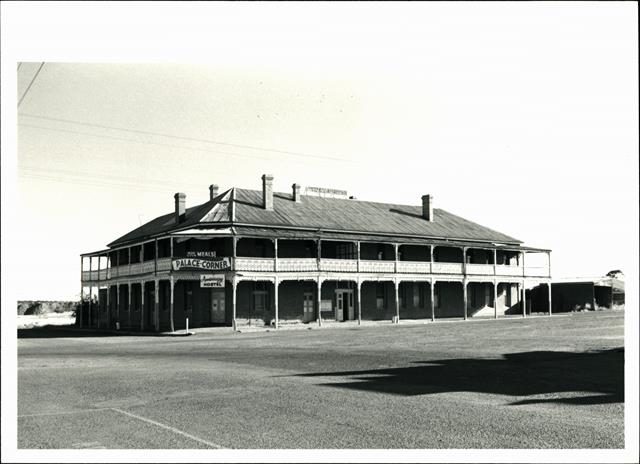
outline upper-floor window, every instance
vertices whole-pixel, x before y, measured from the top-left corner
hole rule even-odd
[[[336,245],[336,259],[355,259],[355,248],[352,243],[340,243]]]

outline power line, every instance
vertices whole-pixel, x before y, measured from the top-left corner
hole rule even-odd
[[[20,99],[17,106],[19,107],[21,103],[26,96],[37,77],[43,67],[45,63],[43,62],[42,62],[31,81],[28,86],[23,95]]]
[[[237,156],[257,159],[268,160],[271,158],[245,154],[225,152],[214,150],[191,147],[154,142],[130,139],[99,134],[94,134],[70,130],[28,124],[20,123],[18,125],[23,127],[27,127],[53,131],[87,136],[107,139],[112,140],[122,141],[145,144],[175,148],[214,153],[230,156]]]
[[[98,173],[92,173],[84,171],[74,171],[58,169],[36,167],[34,166],[18,165],[18,168],[23,171],[27,171],[35,174],[42,173],[45,175],[50,175],[57,174],[63,176],[81,176],[84,178],[95,178],[102,181],[103,180],[107,181],[112,180],[139,185],[142,183],[152,185],[150,184],[155,184],[159,186],[166,187],[167,181],[156,180],[147,178],[141,179],[114,175],[110,175]]]
[[[119,127],[102,125],[67,119],[42,116],[23,113],[19,113],[19,116],[46,120],[74,124],[103,129],[123,131],[133,133],[171,138],[175,139],[222,145],[255,150],[279,153],[295,156],[332,160],[337,161],[350,162],[341,158],[311,154],[282,150],[258,147],[249,145],[245,145],[222,142],[205,139],[187,137],[140,130],[130,129]]]
[[[142,185],[125,184],[116,182],[108,182],[91,179],[66,179],[59,176],[51,176],[28,173],[23,173],[20,177],[51,181],[60,184],[69,184],[84,185],[92,187],[100,187],[112,189],[116,188],[128,191],[134,190],[138,191],[155,192],[159,192],[166,193],[175,191],[175,189],[165,188],[155,188]]]

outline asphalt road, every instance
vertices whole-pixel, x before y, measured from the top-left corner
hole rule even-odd
[[[224,328],[187,337],[100,336],[55,328],[19,331],[18,345],[18,448],[190,448],[622,448],[624,444],[624,390],[623,312],[598,312],[562,316],[370,327],[331,328],[238,334]]]

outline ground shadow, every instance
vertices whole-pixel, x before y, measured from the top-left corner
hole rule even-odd
[[[84,338],[107,337],[123,336],[135,334],[135,336],[175,336],[186,335],[181,333],[171,334],[166,334],[151,332],[124,332],[120,333],[113,331],[106,331],[86,329],[80,329],[73,325],[46,325],[31,328],[17,329],[17,339],[23,339],[46,338]]]
[[[499,359],[449,359],[419,362],[417,366],[369,370],[299,374],[304,377],[345,377],[349,380],[322,384],[327,386],[400,395],[420,395],[447,392],[475,392],[516,396],[528,396],[557,394],[573,392],[570,397],[538,398],[526,399],[510,403],[516,405],[538,403],[599,404],[624,402],[624,347],[606,350],[582,352],[537,351],[508,354]]]

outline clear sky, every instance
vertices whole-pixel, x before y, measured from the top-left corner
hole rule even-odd
[[[22,100],[18,109],[16,153],[2,151],[3,164],[17,167],[2,175],[15,180],[15,196],[3,199],[3,219],[7,204],[17,219],[11,245],[19,257],[12,266],[17,299],[74,299],[79,296],[79,253],[98,250],[133,228],[173,209],[173,193],[186,192],[187,207],[207,201],[209,184],[259,189],[262,173],[274,173],[276,190],[289,191],[292,183],[345,189],[357,199],[419,205],[421,194],[434,194],[436,206],[522,240],[528,245],[552,249],[553,277],[601,275],[614,268],[629,272],[637,263],[638,127],[637,4],[619,4],[387,4],[193,5],[185,10],[186,24],[178,24],[169,4],[160,4],[136,30],[135,14],[120,16],[106,4],[94,6],[88,20],[79,26],[58,9],[55,26],[43,19],[33,24],[43,29],[35,43],[27,28],[16,28],[13,55],[3,57],[3,84],[13,65],[18,69],[14,98]]]

